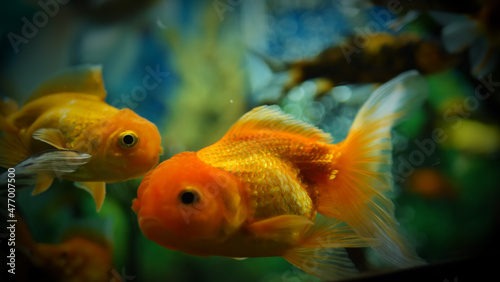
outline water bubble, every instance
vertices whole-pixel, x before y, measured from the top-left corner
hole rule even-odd
[[[278,21],[278,28],[281,36],[286,37],[295,35],[298,29],[298,25],[296,21],[292,19],[288,18],[284,18]]]
[[[332,94],[335,100],[336,100],[339,102],[344,102],[348,101],[351,97],[352,96],[352,92],[350,88],[347,86],[338,86],[333,89]]]
[[[314,95],[316,93],[317,89],[316,83],[315,83],[311,81],[305,81],[301,86],[304,91],[304,94],[310,97]]]
[[[302,86],[298,86],[291,89],[288,95],[288,99],[291,101],[293,101],[297,102],[301,100],[302,100],[305,95],[305,92],[303,87]]]
[[[325,113],[324,105],[319,102],[315,101],[309,104],[305,112],[306,117],[314,124],[315,124],[319,123],[322,119]]]
[[[291,115],[300,119],[302,118],[303,114],[303,113],[302,109],[300,105],[296,103],[287,103],[289,104],[285,105],[283,109],[285,113],[291,114]]]

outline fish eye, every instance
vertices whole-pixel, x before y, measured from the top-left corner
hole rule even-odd
[[[138,143],[138,137],[136,133],[132,131],[125,131],[120,134],[118,138],[118,145],[123,148],[130,148],[134,146]]]
[[[191,190],[184,190],[179,193],[179,199],[182,204],[188,205],[195,204],[199,202],[200,198],[199,194],[195,191]]]

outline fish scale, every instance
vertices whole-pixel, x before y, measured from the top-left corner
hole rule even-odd
[[[248,185],[247,195],[251,195],[250,206],[254,211],[254,218],[259,219],[286,214],[302,215],[311,218],[315,216],[319,198],[319,192],[314,182],[317,173],[329,173],[333,172],[332,161],[335,155],[334,146],[323,142],[315,142],[311,143],[308,139],[292,134],[259,130],[253,133],[248,133],[243,137],[237,135],[227,136],[220,141],[199,151],[197,155],[201,160],[212,166],[229,171],[244,180]]]

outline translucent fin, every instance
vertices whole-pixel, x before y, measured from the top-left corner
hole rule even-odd
[[[359,272],[346,254],[345,247],[364,247],[378,245],[378,240],[374,239],[365,239],[356,234],[350,227],[340,220],[317,216],[314,226],[309,229],[303,236],[302,240],[293,248],[286,252],[283,257],[292,264],[310,274],[328,280],[344,278],[351,276]]]
[[[362,238],[354,232],[354,231],[347,223],[337,219],[326,217],[321,215],[317,215],[313,226],[308,229],[304,234],[302,239],[297,246],[303,248],[346,248],[369,247],[375,246],[380,244],[379,240],[372,238]]]
[[[75,186],[84,190],[85,190],[91,194],[95,202],[97,212],[99,212],[103,204],[105,197],[106,193],[105,184],[104,182],[75,182]]]
[[[348,278],[359,273],[348,256],[346,250],[343,248],[328,248],[324,249],[312,248],[294,248],[288,252],[283,256],[288,262],[309,274],[316,276],[328,281],[331,281],[339,279]]]
[[[28,149],[24,146],[22,141],[17,134],[0,134],[0,166],[5,167],[13,167],[29,157],[29,153]]]
[[[314,223],[306,217],[302,216],[292,215],[281,215],[278,216],[255,222],[251,224],[247,227],[248,231],[252,233],[261,238],[271,239],[275,239],[281,241],[293,241],[299,232],[305,231],[308,226]]]
[[[319,205],[317,211],[319,214],[327,216],[333,218],[341,218],[341,215],[339,209],[335,206],[336,202],[332,200],[329,193],[322,193],[319,200]]]
[[[290,115],[283,113],[278,106],[261,106],[254,109],[242,116],[228,131],[224,138],[236,135],[240,136],[244,136],[248,130],[269,130],[278,131],[309,138],[313,141],[319,141],[327,143],[333,142],[333,138],[328,134],[313,126],[297,119]]]
[[[50,129],[46,128],[42,128],[35,131],[32,136],[35,139],[46,143],[58,149],[63,150],[65,149],[66,142],[62,133],[60,130],[51,128]]]
[[[52,94],[66,92],[71,92],[88,94],[97,96],[104,101],[106,94],[102,77],[102,67],[99,65],[81,65],[63,71],[50,78],[39,85],[37,89],[34,90],[25,103],[35,100],[38,98]]]
[[[35,184],[39,187],[35,189],[34,194],[40,193],[46,190],[50,184],[46,184],[49,178],[62,177],[66,174],[73,172],[83,165],[90,161],[91,156],[87,154],[69,150],[57,150],[48,150],[34,155],[14,166],[16,173],[16,184],[21,184],[27,186]],[[0,183],[4,183],[7,179],[7,173],[0,175]],[[41,175],[42,179],[38,179]]]
[[[413,249],[398,231],[398,224],[394,216],[394,204],[382,193],[392,191],[391,158],[391,127],[420,106],[427,95],[427,82],[415,71],[410,71],[402,74],[383,85],[374,92],[361,109],[356,117],[346,140],[338,144],[338,150],[342,153],[335,166],[338,171],[335,177],[318,184],[322,193],[329,193],[329,203],[333,204],[341,214],[340,218],[346,221],[361,237],[377,238],[382,243],[374,248],[376,252],[388,261],[399,267],[404,267],[424,263],[416,255]],[[320,210],[327,210],[328,207],[320,207]]]

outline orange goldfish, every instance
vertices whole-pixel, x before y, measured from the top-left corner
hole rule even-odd
[[[77,181],[76,185],[91,193],[99,211],[105,198],[105,183],[119,182],[143,176],[159,162],[159,156],[162,152],[160,135],[155,125],[128,109],[118,109],[109,105],[104,101],[106,94],[102,80],[101,67],[77,67],[52,78],[39,86],[21,109],[17,110],[10,101],[9,111],[6,106],[0,107],[0,129],[5,133],[0,140],[0,166],[11,167],[19,164],[23,170],[23,174],[33,174],[37,176],[36,184],[33,194],[38,194],[48,189],[56,176],[72,181]],[[37,162],[45,165],[32,165]],[[21,165],[26,162],[30,165]]]
[[[26,259],[20,266],[16,275],[21,277],[20,281],[63,281],[100,281],[104,282],[113,281],[122,281],[119,275],[113,267],[112,249],[111,245],[102,234],[92,233],[88,229],[76,230],[66,237],[66,238],[61,244],[38,243],[34,241],[28,228],[21,216],[15,215],[18,220],[16,225],[18,237],[16,247]]]
[[[167,248],[201,256],[223,256],[236,258],[280,256],[310,274],[327,279],[347,276],[358,271],[347,257],[345,247],[371,247],[386,260],[400,267],[424,263],[398,231],[393,202],[383,194],[392,190],[391,165],[391,127],[420,105],[426,94],[425,81],[416,71],[409,71],[378,88],[366,102],[356,117],[346,140],[332,145],[332,137],[318,129],[281,112],[277,106],[264,106],[253,109],[238,120],[218,142],[197,152],[183,152],[163,162],[144,177],[132,206],[137,215],[141,230],[147,238]]]

